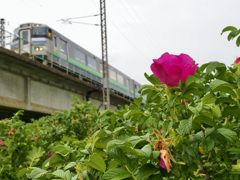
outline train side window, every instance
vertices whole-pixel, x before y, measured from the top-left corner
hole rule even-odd
[[[95,70],[97,70],[97,67],[96,60],[88,56],[87,57],[87,62],[88,66],[94,69]]]
[[[56,48],[57,46],[57,38],[58,37],[54,36],[54,44]]]
[[[79,62],[85,64],[86,64],[85,60],[85,56],[82,52],[77,49],[74,49],[74,59]]]
[[[109,69],[109,76],[111,79],[116,81],[117,80],[116,73],[116,72],[111,69]]]
[[[64,40],[60,39],[60,50],[63,54],[67,54],[67,44]]]
[[[118,83],[119,83],[123,85],[124,85],[124,79],[122,75],[118,74],[117,75],[117,79]]]

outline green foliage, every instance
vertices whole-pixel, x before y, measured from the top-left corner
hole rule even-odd
[[[79,104],[76,100],[72,110],[54,114],[28,123],[22,122],[18,113],[11,119],[5,119],[0,122],[0,136],[3,140],[4,145],[0,147],[0,163],[1,179],[64,179],[68,180],[81,179],[91,180],[95,179],[110,180],[132,179],[136,180],[157,179],[195,179],[238,179],[240,175],[240,143],[239,139],[240,133],[240,106],[239,101],[240,93],[239,86],[240,78],[236,73],[236,68],[227,68],[223,63],[215,62],[210,62],[199,67],[195,74],[186,78],[185,83],[180,82],[178,87],[168,88],[153,75],[144,74],[152,85],[144,85],[138,90],[144,97],[134,98],[134,103],[112,111],[108,110],[100,113],[89,101]],[[157,143],[164,143],[169,153],[171,164],[169,173],[159,165],[160,150],[164,148]]]
[[[226,26],[228,27],[225,27],[222,31],[221,35],[226,32],[229,31],[230,31],[230,32],[227,38],[228,40],[229,41],[234,39],[235,37],[236,39],[236,44],[239,48],[240,44],[240,38],[239,33],[240,35],[240,29],[235,28],[237,27],[230,26]]]

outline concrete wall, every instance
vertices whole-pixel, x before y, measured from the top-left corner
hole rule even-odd
[[[26,57],[15,53],[9,50],[0,47],[0,108],[8,108],[21,109],[29,111],[50,114],[56,111],[61,111],[72,108],[71,103],[72,105],[71,99],[74,94],[81,100],[86,100],[88,95],[90,94],[89,100],[94,102],[95,105],[101,109],[103,109],[102,102],[102,94],[101,87],[68,74],[59,70]],[[111,102],[110,109],[115,109],[119,104],[123,105],[130,102],[129,100],[115,94],[111,94]]]

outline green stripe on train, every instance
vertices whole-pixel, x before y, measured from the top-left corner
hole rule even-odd
[[[101,78],[101,74],[97,72],[82,64],[70,58],[68,59],[70,63],[74,64],[74,65],[83,69]]]
[[[69,58],[69,62],[75,65],[76,66],[81,68],[101,78],[101,74],[97,72],[82,64],[78,62],[73,59]],[[127,90],[127,88],[123,85],[113,80],[109,79],[109,82],[125,90]]]

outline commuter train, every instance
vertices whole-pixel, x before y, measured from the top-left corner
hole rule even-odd
[[[11,49],[16,52],[22,54],[30,55],[34,55],[34,58],[38,60],[47,62],[55,67],[60,69],[64,69],[69,72],[69,74],[77,75],[85,80],[90,81],[97,84],[101,86],[102,82],[102,63],[101,59],[97,57],[58,32],[46,25],[42,24],[31,23],[22,24],[13,31],[15,35],[12,42]],[[109,64],[109,87],[111,91],[117,94],[131,98],[139,96],[138,90],[140,86],[140,84],[129,77],[115,68]]]

